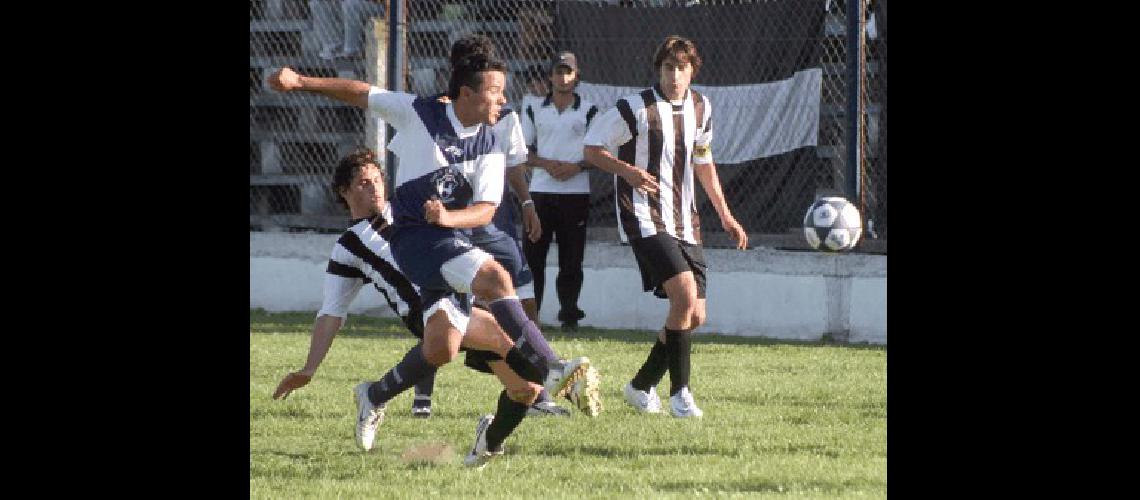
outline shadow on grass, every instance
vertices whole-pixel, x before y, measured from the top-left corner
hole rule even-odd
[[[886,345],[864,344],[848,344],[826,341],[791,340],[706,333],[696,333],[691,341],[695,344],[822,347],[861,350],[886,351]],[[316,313],[298,312],[270,312],[257,308],[250,310],[250,333],[265,333],[309,335]],[[576,331],[564,331],[555,326],[541,325],[542,332],[550,342],[571,340],[588,341],[614,341],[649,345],[652,338],[648,330],[613,330],[582,326]],[[342,337],[357,338],[377,337],[382,338],[413,338],[400,319],[353,315],[351,321],[337,334]]]

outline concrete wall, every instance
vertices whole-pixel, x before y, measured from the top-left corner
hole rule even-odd
[[[818,341],[825,334],[851,342],[886,343],[886,255],[839,255],[758,248],[745,251],[716,249],[704,249],[708,266],[708,321],[697,332]],[[250,232],[250,306],[273,311],[315,311],[320,309],[324,268],[337,235]],[[630,247],[606,243],[590,243],[586,251],[584,288],[578,305],[588,314],[581,324],[595,327],[657,330],[662,326],[668,303],[640,290],[640,277]],[[557,247],[552,246],[546,271],[546,291],[540,320],[556,325],[557,299],[553,286],[557,270]],[[350,311],[356,313],[392,315],[378,293],[369,288],[362,291]]]

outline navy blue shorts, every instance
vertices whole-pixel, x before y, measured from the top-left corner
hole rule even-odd
[[[471,243],[489,254],[510,273],[513,283],[513,287],[517,289],[526,285],[533,283],[533,275],[522,253],[521,244],[509,235],[500,232],[498,235],[489,237],[476,237],[472,239]]]
[[[450,299],[459,310],[469,315],[470,305],[465,293],[458,291],[448,283],[443,274],[444,264],[454,258],[478,250],[464,239],[458,237],[455,231],[435,226],[404,226],[396,229],[392,234],[390,240],[393,255],[401,271],[411,282],[420,288],[421,301],[425,313],[431,313],[434,305],[442,299]]]

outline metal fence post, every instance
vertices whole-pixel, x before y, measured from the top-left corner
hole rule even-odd
[[[862,17],[864,0],[847,0],[846,5],[847,69],[846,146],[846,171],[844,187],[847,199],[858,206],[860,202],[860,163],[862,156],[862,135],[861,120],[863,109],[860,90],[862,69]]]
[[[389,70],[387,90],[400,91],[405,91],[405,73],[407,61],[406,48],[406,0],[393,0],[389,2],[388,17],[388,35],[386,56]],[[396,171],[398,161],[394,153],[387,151],[386,156],[389,189],[394,187]],[[395,133],[392,127],[386,126],[386,140],[391,141]]]

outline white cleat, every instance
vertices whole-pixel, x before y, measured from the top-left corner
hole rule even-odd
[[[588,416],[595,417],[599,415],[602,409],[602,405],[600,397],[600,376],[598,370],[590,365],[582,375],[574,380],[567,397],[583,412]]]
[[[661,403],[654,387],[650,387],[648,391],[642,391],[634,388],[630,382],[624,388],[624,394],[627,402],[636,409],[641,412],[648,413],[661,413]]]
[[[480,470],[486,465],[488,461],[498,455],[502,455],[505,451],[502,447],[494,451],[488,450],[486,438],[486,432],[488,428],[494,420],[494,415],[489,414],[480,418],[476,428],[476,437],[474,446],[464,459],[464,465],[470,467],[475,467]]]
[[[702,417],[703,412],[695,403],[692,395],[688,387],[686,386],[670,397],[671,412],[673,416],[679,418]]]
[[[551,366],[544,382],[544,387],[551,398],[555,398],[567,396],[573,388],[573,384],[580,378],[585,376],[591,365],[588,357],[583,356],[563,362],[558,365]]]
[[[358,421],[355,427],[355,436],[357,445],[367,452],[372,448],[377,427],[383,421],[386,405],[373,406],[367,393],[370,382],[363,382],[354,387],[354,395],[358,409]]]

